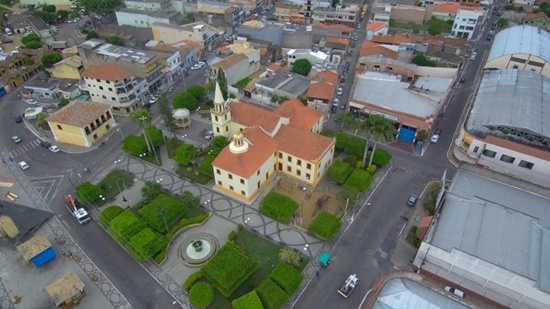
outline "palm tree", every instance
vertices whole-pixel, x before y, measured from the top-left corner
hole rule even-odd
[[[357,116],[354,114],[350,112],[346,112],[338,117],[338,121],[341,123],[342,129],[344,126],[354,130],[356,132],[353,134],[357,135],[357,130],[358,130],[360,126],[360,122]]]
[[[42,129],[44,129],[46,124],[46,120],[48,116],[46,113],[38,113],[40,114],[36,115],[36,118],[38,126]]]
[[[377,143],[390,136],[395,133],[395,129],[393,123],[380,115],[373,114],[369,114],[368,118],[365,119],[364,127],[369,135],[374,140],[374,144],[372,152],[370,158],[368,167],[372,164],[374,153],[376,149]]]
[[[134,123],[135,123],[142,129],[143,135],[145,139],[148,150],[150,153],[152,150],[152,148],[150,144],[145,131],[146,127],[147,126],[151,124],[151,116],[147,110],[143,108],[133,113],[132,112],[131,118]]]

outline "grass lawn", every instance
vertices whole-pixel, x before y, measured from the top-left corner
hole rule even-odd
[[[160,156],[160,151],[157,147],[156,149],[155,147],[156,155],[155,157],[155,152],[150,152],[152,153],[147,152],[146,156],[141,156],[143,157],[137,156],[133,156],[135,157],[143,160],[154,165],[161,166],[162,164],[162,162]],[[158,158],[158,162],[157,160]]]
[[[422,25],[422,24],[407,23],[391,22],[390,27],[395,28],[407,29],[418,30],[427,30],[428,26],[427,24]]]
[[[175,155],[177,150],[180,146],[184,144],[185,143],[175,138],[167,138],[166,140],[166,144],[168,156],[169,158],[173,158]]]
[[[247,230],[244,229],[236,233],[234,240],[238,247],[246,253],[250,257],[260,262],[260,267],[231,295],[230,299],[226,298],[215,289],[215,297],[213,303],[207,308],[231,308],[231,301],[250,292],[256,288],[264,279],[268,277],[279,261],[278,254],[283,247]],[[295,268],[301,272],[307,266],[309,259],[303,255],[303,260],[300,266]]]
[[[244,89],[248,84],[251,80],[251,78],[249,77],[245,77],[245,78],[239,81],[232,86],[239,89]]]
[[[103,195],[105,198],[105,200],[98,200],[98,204],[102,205],[107,203],[133,183],[134,176],[120,170],[115,169],[105,176],[97,185],[103,190]]]
[[[176,172],[180,177],[188,179],[191,181],[199,183],[203,185],[207,184],[211,179],[212,181],[212,177],[209,176],[199,172],[197,176],[195,173],[195,170],[187,171],[187,167],[183,166],[179,166]]]

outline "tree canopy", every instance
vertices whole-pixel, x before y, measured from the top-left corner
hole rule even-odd
[[[186,93],[181,93],[177,95],[174,99],[172,104],[175,109],[180,108],[185,108],[191,111],[196,109],[198,104],[196,99],[191,93],[185,92]]]
[[[428,26],[427,31],[432,35],[438,35],[438,34],[451,32],[453,23],[453,20],[446,21],[435,17],[432,17],[430,21],[428,22]]]
[[[189,93],[193,95],[197,100],[203,100],[206,95],[206,90],[203,86],[196,84],[191,86],[187,89],[187,93]]]
[[[437,61],[429,59],[423,54],[417,54],[412,60],[413,63],[420,66],[432,67],[436,67],[437,65]]]
[[[115,36],[112,36],[106,39],[106,41],[107,43],[120,46],[124,46],[124,44],[123,40],[119,37]]]
[[[225,74],[225,73],[222,69],[218,69],[217,77],[216,79],[220,87],[223,97],[224,100],[227,100],[228,96],[228,89],[227,80]],[[214,84],[214,88],[215,90],[215,86]]]
[[[47,68],[51,67],[54,64],[62,60],[62,56],[58,53],[54,52],[52,52],[44,55],[41,59],[42,64]]]
[[[311,71],[312,65],[310,61],[306,59],[299,59],[295,61],[293,65],[293,71],[298,74],[305,76],[308,76],[309,72]]]
[[[94,0],[78,0],[77,2],[79,6],[84,7],[86,14],[94,13],[98,14],[109,13],[113,12],[115,9],[122,5],[122,0],[104,0],[100,1]]]
[[[86,40],[95,39],[93,38],[98,38],[98,35],[96,31],[89,31],[86,35]]]
[[[36,49],[41,48],[43,44],[40,37],[35,33],[34,32],[26,35],[22,37],[21,41],[23,45],[27,48],[32,49]]]
[[[191,164],[195,159],[199,157],[200,153],[199,149],[193,145],[189,144],[184,144],[177,149],[176,154],[173,158],[175,161],[185,166],[187,166]]]

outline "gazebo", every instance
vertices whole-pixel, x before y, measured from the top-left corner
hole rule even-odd
[[[85,285],[79,278],[75,272],[71,271],[48,286],[46,288],[47,293],[48,293],[55,303],[56,307],[60,307],[64,309],[68,309],[77,304],[84,298],[86,294],[84,289]]]
[[[38,268],[42,266],[52,260],[56,258],[56,254],[52,247],[52,245],[46,237],[42,234],[38,234],[26,242],[18,246],[17,249],[22,255],[25,261],[30,261],[34,266]]]
[[[173,116],[176,122],[176,125],[181,128],[186,128],[191,126],[191,122],[190,113],[188,109],[183,108],[180,108],[173,110]]]

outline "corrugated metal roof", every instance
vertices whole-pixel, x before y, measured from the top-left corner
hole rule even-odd
[[[534,72],[517,70],[497,70],[486,72],[483,77],[467,124],[468,129],[474,129],[478,127],[501,126],[524,129],[550,138],[550,78]]]
[[[25,261],[29,261],[36,256],[52,246],[51,244],[45,236],[40,233],[26,242],[18,246],[17,245],[17,250],[21,253]]]
[[[505,55],[516,54],[528,54],[536,56],[550,62],[550,34],[540,28],[527,25],[508,27],[501,31],[496,35],[490,52],[487,61],[488,62]]]

